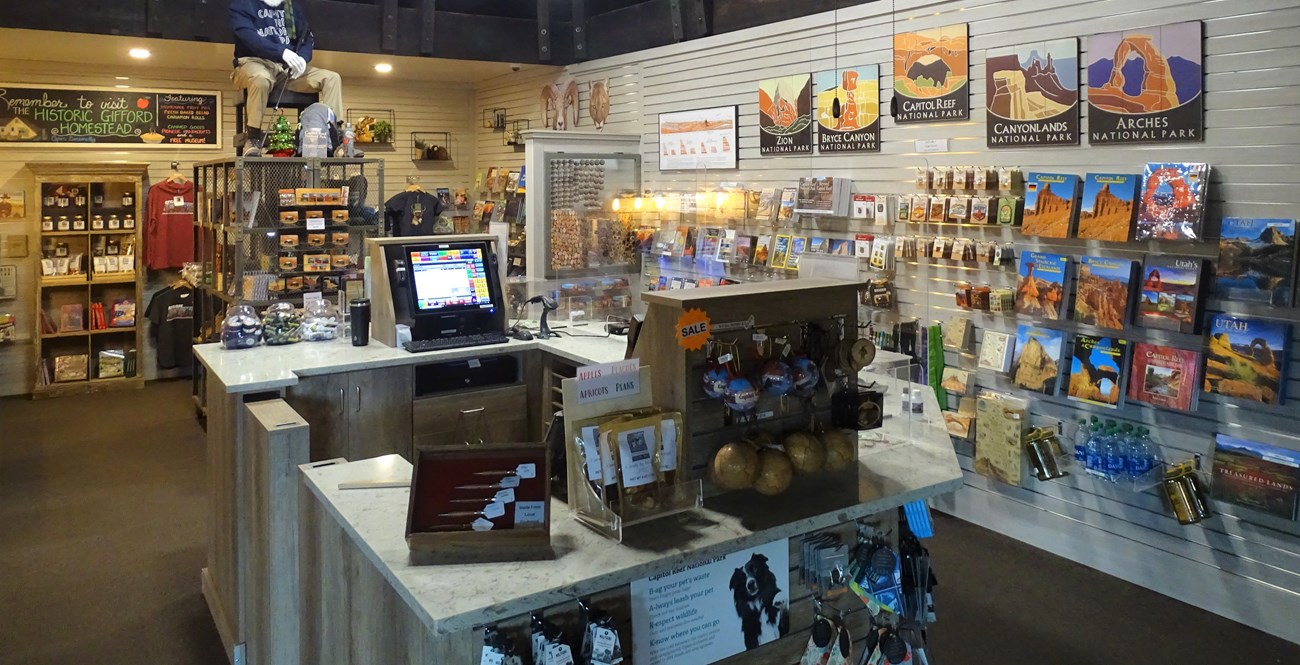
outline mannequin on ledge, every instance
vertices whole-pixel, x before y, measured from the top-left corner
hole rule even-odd
[[[292,0],[230,0],[230,18],[235,40],[233,82],[246,92],[246,147],[244,155],[248,157],[261,157],[264,138],[263,122],[268,100],[274,89],[282,85],[295,92],[318,93],[320,102],[331,109],[336,119],[342,116],[342,86],[340,76],[334,72],[309,65],[313,53],[314,39],[304,9]],[[285,82],[279,76],[287,76],[289,81]]]

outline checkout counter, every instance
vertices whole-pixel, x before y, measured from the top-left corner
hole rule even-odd
[[[412,566],[404,534],[410,488],[340,489],[340,483],[408,483],[414,447],[453,442],[463,413],[481,409],[494,441],[540,440],[560,400],[559,380],[574,376],[577,367],[624,359],[627,339],[594,328],[569,336],[415,354],[377,342],[354,348],[347,339],[231,351],[214,344],[195,346],[196,357],[207,369],[210,518],[207,563],[201,574],[203,593],[233,664],[288,665],[327,663],[478,663],[485,625],[524,626],[530,613],[591,596],[627,617],[629,582],[761,544],[802,535],[827,530],[851,534],[855,520],[873,516],[890,523],[900,506],[958,489],[962,475],[936,402],[927,389],[924,416],[900,416],[897,396],[886,402],[886,426],[861,437],[856,486],[831,496],[756,502],[751,494],[735,493],[705,500],[705,508],[638,526],[619,543],[607,539],[573,519],[564,504],[553,498],[551,531],[556,557],[545,561]],[[811,626],[813,604],[808,591],[791,584],[791,634],[749,661],[744,653],[726,662],[796,663]],[[458,371],[467,387],[450,391],[432,377]],[[867,617],[860,611],[851,621],[864,636]]]

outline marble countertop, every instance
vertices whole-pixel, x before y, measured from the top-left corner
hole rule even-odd
[[[412,466],[397,455],[320,467],[302,466],[303,481],[329,517],[337,520],[359,550],[393,587],[433,635],[440,635],[485,625],[615,587],[697,561],[854,520],[960,488],[962,474],[931,390],[926,390],[925,414],[901,415],[896,385],[887,394],[885,426],[861,433],[856,493],[849,482],[847,495],[818,507],[808,495],[767,498],[751,492],[735,492],[705,501],[705,508],[628,528],[622,544],[604,538],[573,519],[565,503],[552,501],[552,541],[558,556],[553,560],[532,562],[411,566],[404,534],[409,492],[407,488],[338,490],[339,482],[396,478],[409,480]],[[787,505],[803,508],[796,518],[781,514]]]
[[[598,335],[599,327],[574,332],[574,336],[564,335],[546,340],[515,341],[503,344],[419,353],[410,353],[401,348],[388,347],[373,340],[365,347],[353,347],[348,339],[341,338],[323,342],[303,342],[282,346],[263,346],[242,350],[226,350],[218,343],[196,345],[193,352],[211,374],[223,384],[227,393],[241,393],[276,389],[297,384],[299,377],[414,364],[419,364],[508,353],[541,350],[584,365],[611,362],[623,359],[627,337]]]

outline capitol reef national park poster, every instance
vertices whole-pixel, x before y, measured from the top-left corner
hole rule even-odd
[[[968,28],[965,23],[912,32],[896,33],[894,37],[894,53],[893,74],[897,104],[893,111],[895,123],[931,122],[970,119],[969,62]]]
[[[1090,144],[1128,144],[1201,141],[1204,137],[1202,25],[1199,21],[1088,36],[1086,72],[1088,89],[1089,140]]]

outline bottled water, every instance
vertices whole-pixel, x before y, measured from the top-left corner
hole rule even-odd
[[[1077,465],[1086,469],[1087,467],[1087,444],[1089,436],[1087,421],[1081,417],[1078,422],[1078,427],[1075,433],[1074,440],[1074,457]]]

